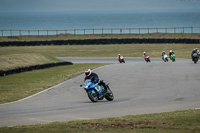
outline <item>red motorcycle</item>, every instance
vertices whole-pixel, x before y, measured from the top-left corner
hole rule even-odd
[[[118,61],[121,63],[125,63],[124,57],[123,56],[119,56],[121,57],[118,57]]]
[[[145,55],[145,61],[147,62],[151,62],[150,59],[151,58],[147,55],[146,57]]]

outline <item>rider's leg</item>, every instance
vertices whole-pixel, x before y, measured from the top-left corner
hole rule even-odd
[[[99,85],[102,85],[105,89],[107,92],[107,86],[103,80],[100,80],[99,83]]]

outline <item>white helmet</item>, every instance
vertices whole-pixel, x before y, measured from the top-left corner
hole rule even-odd
[[[90,69],[86,69],[85,72],[86,77],[89,77],[91,74],[91,70]]]
[[[172,52],[172,50],[169,51]]]

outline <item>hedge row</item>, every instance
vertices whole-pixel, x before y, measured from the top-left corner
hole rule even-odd
[[[29,46],[46,45],[81,45],[98,44],[126,44],[143,43],[181,43],[192,44],[196,44],[200,43],[200,39],[154,39],[146,39],[132,38],[128,38],[126,39],[92,39],[74,40],[61,40],[43,41],[16,41],[4,42],[0,42],[0,46]]]
[[[0,70],[0,76],[5,76],[11,74],[24,72],[29,71],[40,69],[42,69],[56,66],[65,65],[71,65],[74,63],[68,62],[59,62],[55,63],[51,63],[39,65],[35,65],[23,67],[13,69],[7,70]]]

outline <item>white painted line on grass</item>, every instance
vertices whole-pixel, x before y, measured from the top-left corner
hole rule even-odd
[[[3,104],[0,104],[0,105],[13,104],[13,103],[17,103],[17,102],[23,101],[32,97],[36,96],[37,95],[41,94],[42,93],[52,89],[52,88],[56,87],[66,82],[64,81],[56,85],[44,90],[37,93],[22,99],[13,102],[9,102],[9,103],[3,103]],[[101,67],[96,68],[92,70],[96,70],[101,68],[105,66],[101,66]],[[72,80],[73,78],[69,79],[68,80]],[[80,75],[79,75],[80,76]],[[67,80],[66,81],[67,81]]]
[[[0,104],[1,105],[11,104],[16,103],[22,101],[23,101],[30,98],[40,94],[46,91],[51,90],[51,89],[60,85],[64,83],[66,81],[62,82],[56,85],[44,90],[32,95],[22,99],[12,102]]]

